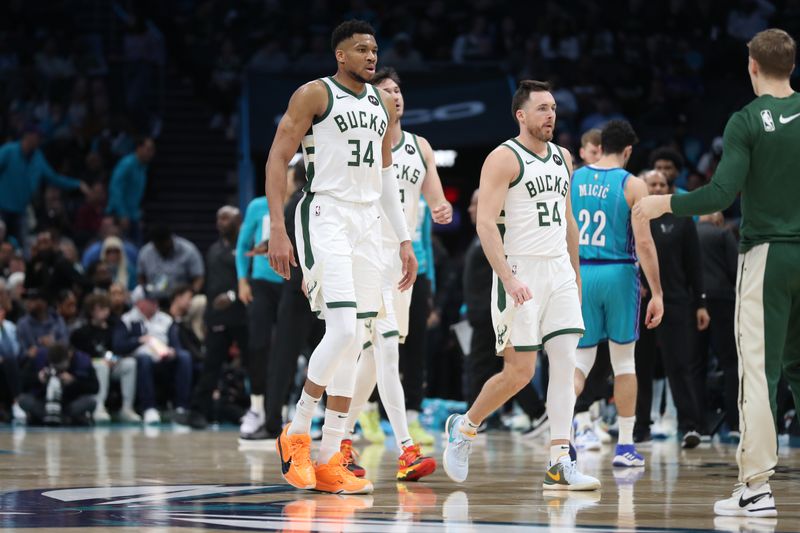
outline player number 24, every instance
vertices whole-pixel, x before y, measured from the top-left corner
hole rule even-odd
[[[552,212],[549,210],[547,202],[537,202],[536,206],[538,214],[539,226],[542,227],[554,224],[561,226],[562,219],[558,209],[558,204],[554,202]]]
[[[606,225],[606,216],[605,212],[598,210],[592,215],[587,209],[583,209],[578,212],[578,217],[580,225],[579,234],[579,244],[584,245],[590,245],[601,247],[605,245],[606,239],[603,231]],[[592,220],[597,226],[590,238],[589,231],[589,227]]]
[[[354,145],[354,149],[351,153],[355,159],[347,162],[348,166],[360,166],[362,162],[372,168],[374,162],[373,145],[372,141],[369,141],[364,152],[362,157],[360,140],[356,140],[350,139],[347,144]]]

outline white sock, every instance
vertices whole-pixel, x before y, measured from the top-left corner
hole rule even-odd
[[[564,456],[569,456],[569,444],[558,444],[556,445],[550,445],[550,461],[551,465],[559,461],[560,458]]]
[[[633,444],[633,433],[635,422],[635,416],[626,417],[618,416],[617,420],[618,420],[619,431],[618,438],[618,444],[624,445]]]
[[[250,394],[250,410],[259,415],[264,415],[264,395],[256,395]]]
[[[287,433],[290,435],[297,434],[306,434],[310,433],[311,425],[315,409],[320,399],[311,397],[304,389],[297,403],[295,414]]]
[[[347,421],[347,413],[340,413],[326,408],[324,424],[322,430],[322,438],[319,451],[318,460],[319,464],[327,464],[335,453],[340,452],[341,442],[345,434],[345,428]]]
[[[473,437],[477,434],[477,430],[480,424],[476,424],[470,420],[467,414],[464,414],[462,418],[462,432],[467,436],[472,435]]]
[[[414,423],[417,422],[419,416],[419,412],[415,410],[407,410],[406,414],[408,423],[409,425]]]
[[[591,415],[589,411],[584,411],[586,412],[576,413],[575,418],[577,422],[577,426],[578,430],[584,430],[588,428],[592,425]]]

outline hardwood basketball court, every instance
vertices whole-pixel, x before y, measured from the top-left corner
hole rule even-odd
[[[779,519],[734,519],[713,517],[712,502],[729,494],[736,478],[735,445],[715,442],[693,450],[682,450],[677,440],[659,441],[640,449],[648,462],[646,469],[613,469],[610,464],[613,446],[605,446],[602,452],[579,454],[579,464],[585,473],[598,476],[604,485],[600,492],[544,495],[541,486],[548,451],[543,440],[528,441],[506,432],[478,436],[471,459],[469,480],[461,485],[451,482],[441,469],[420,483],[397,484],[394,479],[397,453],[387,439],[387,446],[357,444],[359,459],[377,488],[372,496],[337,496],[295,490],[283,482],[275,448],[239,449],[235,429],[195,432],[165,425],[143,429],[137,426],[66,430],[30,428],[0,428],[0,526],[3,530],[54,531],[92,528],[97,531],[209,531],[213,530],[409,532],[468,532],[552,530],[566,531],[655,530],[800,531],[800,450],[782,441],[779,468],[771,483],[779,510]],[[432,453],[440,461],[440,442]]]

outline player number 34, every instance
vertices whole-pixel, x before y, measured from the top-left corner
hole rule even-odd
[[[354,159],[347,162],[348,166],[359,166],[363,163],[371,167],[374,165],[374,160],[373,145],[372,141],[368,141],[362,157],[360,140],[352,139],[348,140],[348,144],[353,145],[354,149],[351,153]]]

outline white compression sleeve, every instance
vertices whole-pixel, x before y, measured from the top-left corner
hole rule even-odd
[[[374,356],[374,347],[372,346],[362,349],[356,365],[356,378],[353,395],[348,415],[347,432],[348,435],[352,433],[359,415],[366,405],[376,385],[376,368]]]
[[[580,337],[576,334],[565,334],[556,336],[545,342],[545,349],[548,355],[550,368],[549,383],[547,395],[546,407],[551,426],[551,440],[569,439],[570,437],[575,400],[574,381],[576,350]]]
[[[398,238],[400,243],[410,240],[410,236],[401,204],[399,190],[395,176],[393,167],[388,167],[381,170],[382,186],[382,193],[380,199],[381,206],[386,217]]]

